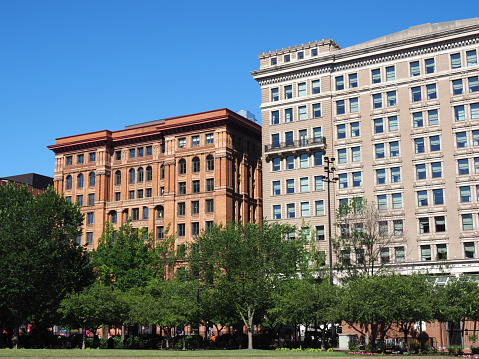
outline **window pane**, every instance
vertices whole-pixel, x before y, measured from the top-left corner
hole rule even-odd
[[[306,83],[299,83],[298,86],[298,95],[299,97],[306,96]]]
[[[382,106],[382,94],[377,94],[373,95],[373,107],[374,109],[383,107]]]
[[[477,55],[476,50],[466,51],[467,66],[477,65]]]
[[[460,148],[467,147],[467,139],[466,132],[460,132],[456,133],[456,142],[457,148]]]
[[[374,69],[376,70],[372,70],[372,82],[373,84],[378,83],[382,82],[381,81],[380,69]]]
[[[382,118],[380,119],[375,119],[374,122],[374,133],[378,134],[379,133],[383,133],[384,129],[383,124],[383,120]]]
[[[417,165],[416,166],[416,179],[419,180],[426,179],[426,165],[424,164],[419,164]]]
[[[351,99],[350,100],[350,112],[352,113],[354,112],[358,112],[358,98],[353,98]]]
[[[473,77],[470,77],[468,80],[469,92],[475,92],[479,91],[479,77],[477,76]]]
[[[411,90],[412,97],[412,101],[415,102],[421,101],[421,87],[413,87]]]
[[[426,59],[425,62],[426,74],[434,73],[435,71],[435,63],[434,59]]]
[[[413,114],[413,125],[415,128],[419,127],[423,127],[424,123],[423,122],[423,117],[422,112],[418,112]]]
[[[424,139],[422,138],[418,138],[414,140],[415,146],[415,153],[424,153],[425,149],[424,146]]]
[[[285,122],[292,122],[293,120],[293,111],[290,107],[290,109],[285,109]]]
[[[441,178],[442,176],[442,166],[441,162],[434,162],[436,163],[431,163],[432,174],[432,178]]]
[[[458,79],[460,80],[455,80],[452,82],[453,90],[453,95],[458,95],[463,94],[463,84],[462,79]]]
[[[392,92],[387,92],[387,100],[388,106],[395,106],[397,104],[396,97],[396,91],[390,91]]]
[[[384,184],[386,181],[386,174],[385,169],[378,169],[377,171],[376,169],[376,174],[377,184]]]
[[[395,141],[390,143],[390,156],[392,157],[399,156],[399,142],[397,141]]]
[[[356,137],[360,135],[359,124],[359,122],[353,122],[355,123],[351,123],[351,137]]]
[[[460,53],[456,53],[458,54],[451,54],[451,68],[453,69],[462,67],[461,66],[461,58]]]
[[[436,110],[429,110],[428,113],[428,119],[429,125],[437,125],[438,123],[438,111]]]
[[[427,196],[427,191],[418,191],[417,194],[418,202],[418,206],[426,206],[428,205]]]
[[[462,105],[460,106],[455,106],[454,109],[455,117],[455,121],[461,121],[465,120],[465,115],[464,106]]]
[[[344,78],[343,76],[339,76],[337,77],[336,78],[336,90],[343,90],[344,88]]]
[[[299,116],[299,120],[306,120],[307,118],[307,110],[306,106],[300,106],[298,109]]]
[[[427,98],[428,100],[435,99],[437,98],[436,85],[434,84],[430,84],[432,85],[427,85]]]
[[[386,81],[390,81],[395,80],[395,67],[393,66],[389,67],[386,67]]]
[[[344,100],[341,100],[336,102],[336,111],[338,115],[343,114],[345,113]]]
[[[419,76],[420,74],[420,68],[419,61],[415,61],[410,63],[410,72],[411,76]]]
[[[349,86],[350,88],[354,88],[358,86],[357,74],[350,74],[349,77]]]
[[[458,174],[461,175],[465,175],[469,174],[469,172],[468,159],[459,159],[458,162]]]
[[[384,158],[385,154],[384,153],[384,144],[376,144],[375,147],[376,159],[379,159]]]
[[[389,131],[397,131],[398,129],[398,123],[397,116],[393,116],[388,118],[388,123]]]

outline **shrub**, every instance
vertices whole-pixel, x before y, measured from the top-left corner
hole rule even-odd
[[[479,347],[477,346],[472,346],[470,347],[472,354],[479,354]]]
[[[447,348],[446,348],[449,355],[453,355],[454,356],[459,355],[463,355],[464,354],[463,349],[461,346],[457,345],[450,345],[452,346],[447,346]]]

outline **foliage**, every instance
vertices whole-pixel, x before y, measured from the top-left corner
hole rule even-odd
[[[280,283],[286,279],[299,278],[301,271],[306,272],[308,262],[307,239],[302,235],[292,238],[288,238],[288,234],[295,231],[293,227],[282,224],[265,222],[261,224],[250,223],[244,224],[231,222],[224,226],[215,224],[206,231],[197,236],[188,256],[189,270],[190,277],[199,279],[201,284],[218,289],[236,309],[248,329],[248,348],[252,349],[252,330],[254,322],[254,318],[263,317],[271,303],[273,293]]]
[[[133,227],[129,221],[116,231],[111,224],[107,223],[106,228],[99,241],[99,245],[92,255],[96,273],[100,281],[105,285],[117,288],[123,291],[127,291],[132,288],[137,288],[146,286],[152,280],[158,277],[165,278],[168,270],[171,270],[175,259],[174,252],[174,237],[166,233],[162,241],[155,242],[150,234],[146,233],[144,229],[139,230]]]
[[[391,241],[390,236],[384,231],[380,230],[381,217],[376,205],[361,198],[353,198],[350,202],[341,204],[338,209],[336,215],[337,222],[335,224],[339,229],[339,235],[332,239],[334,250],[337,258],[336,269],[345,274],[347,278],[363,275],[372,275],[376,274],[379,261],[381,248],[387,247]],[[353,262],[350,257],[353,254],[357,258]]]
[[[84,248],[75,243],[75,239],[79,233],[84,218],[76,205],[70,203],[50,187],[36,197],[25,187],[9,183],[0,188],[0,321],[3,325],[17,328],[24,323],[34,323],[38,326],[49,326],[56,318],[58,305],[67,293],[73,290],[79,290],[90,283],[93,279],[91,267]]]

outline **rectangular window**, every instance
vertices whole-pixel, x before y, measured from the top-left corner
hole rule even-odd
[[[339,100],[341,101],[336,101],[336,111],[337,115],[344,114],[345,112],[345,105],[344,100]]]
[[[379,232],[378,234],[380,237],[384,237],[388,236],[389,231],[388,228],[388,222],[386,221],[381,221],[379,223],[378,221]]]
[[[415,102],[421,101],[421,87],[417,86],[419,87],[415,87],[411,88],[412,101]]]
[[[321,117],[321,104],[314,104],[312,105],[313,113],[313,117],[316,118]]]
[[[293,122],[293,109],[289,108],[290,109],[285,109],[285,122]]]
[[[321,142],[322,140],[322,131],[321,127],[315,127],[317,128],[313,128],[313,141],[316,142]]]
[[[149,216],[149,208],[147,207],[143,207],[143,220],[147,220]]]
[[[374,94],[373,97],[373,107],[374,109],[381,108],[382,106],[382,94]]]
[[[461,121],[465,120],[465,114],[464,105],[459,105],[461,106],[455,106],[454,109],[455,121]]]
[[[315,191],[319,191],[323,190],[323,177],[321,176],[315,176],[314,179],[314,189]]]
[[[77,164],[83,164],[84,162],[84,156],[85,155],[81,154],[77,156]]]
[[[285,99],[290,99],[294,96],[293,95],[292,85],[289,85],[284,87],[284,95]]]
[[[382,143],[375,145],[375,155],[376,159],[381,159],[385,157],[384,146],[384,144]]]
[[[416,112],[418,113],[413,113],[413,126],[414,128],[423,127],[424,123],[423,120],[423,116],[422,112]]]
[[[400,193],[394,193],[396,194],[392,194],[393,209],[398,209],[402,208],[402,194]]]
[[[309,155],[306,153],[300,155],[300,168],[307,168],[309,164],[308,162],[309,160]]]
[[[473,146],[479,146],[479,130],[476,130],[472,131],[472,138]]]
[[[354,172],[352,173],[353,179],[353,187],[357,187],[362,186],[362,173],[360,172]]]
[[[280,141],[279,134],[272,134],[271,137],[271,142],[272,148],[279,148],[280,144]]]
[[[424,139],[425,138],[418,138],[414,140],[415,148],[415,152],[416,154],[423,153],[425,152]]]
[[[77,195],[77,199],[76,201],[79,207],[82,207],[83,205],[83,195]]]
[[[178,141],[178,148],[185,148],[186,146],[186,138],[179,138]]]
[[[464,255],[466,259],[471,259],[475,258],[475,246],[474,242],[465,242],[464,245]]]
[[[86,244],[88,245],[92,245],[93,243],[93,232],[87,232],[86,235],[87,233]]]
[[[199,180],[195,180],[193,181],[192,182],[192,193],[199,193],[200,191],[200,182]]]
[[[271,114],[271,124],[279,124],[279,111],[272,111]]]
[[[318,54],[318,49],[316,48],[312,49],[311,50],[311,56],[317,56]]]
[[[383,133],[384,131],[383,119],[381,118],[379,119],[375,119],[374,122],[374,133],[376,134]]]
[[[299,120],[306,120],[307,118],[307,110],[306,106],[301,106],[297,108],[299,109],[298,110]]]
[[[435,225],[435,232],[445,232],[445,217],[443,216],[436,216],[438,217],[434,217]]]
[[[336,90],[343,90],[344,88],[344,78],[343,76],[339,76],[335,78],[336,86]]]
[[[287,181],[286,179],[286,184],[287,192],[288,194],[293,193],[295,192],[294,179],[288,179]]]
[[[451,59],[451,69],[461,68],[461,54],[459,53],[455,53],[457,54],[452,54],[450,55]]]
[[[143,198],[143,190],[141,189],[142,190],[137,190],[137,198],[139,199]]]
[[[275,87],[277,88],[271,89],[271,101],[279,101],[279,88]]]
[[[474,173],[479,173],[479,157],[475,157],[477,158],[474,158]]]
[[[281,219],[281,206],[279,205],[273,205],[273,219],[278,220],[276,219]]]
[[[432,178],[441,178],[442,176],[442,163],[440,162],[433,162],[432,164],[431,162]]]
[[[444,203],[443,189],[434,189],[433,191],[433,195],[434,205],[443,205]]]
[[[315,80],[313,81],[312,82],[312,93],[315,94],[319,94],[320,92],[320,80]]]
[[[146,198],[148,198],[152,197],[152,190],[151,188],[147,188],[146,191]]]
[[[425,62],[425,66],[426,74],[430,74],[435,72],[435,62],[434,58],[430,59],[426,59]]]
[[[191,204],[191,213],[192,215],[196,215],[199,214],[199,201],[192,201]]]
[[[185,235],[185,224],[183,223],[177,225],[177,236],[180,237],[184,237]]]
[[[351,133],[351,137],[358,137],[360,134],[360,129],[359,122],[354,122],[350,124]]]
[[[281,159],[278,157],[274,158],[273,157],[272,164],[272,171],[278,171],[282,168],[280,166],[281,162]]]
[[[429,100],[438,98],[437,97],[437,95],[436,84],[431,84],[426,86],[427,91],[427,99]]]
[[[416,178],[417,180],[421,180],[426,179],[426,165],[424,164],[417,164],[416,167]]]
[[[271,65],[276,65],[277,63],[277,58],[275,57],[273,58],[271,58]]]
[[[186,193],[186,182],[179,182],[178,185],[178,194],[181,195],[185,195]]]
[[[121,192],[115,192],[115,201],[120,201],[121,199]]]
[[[458,79],[460,80],[453,80],[452,83],[453,95],[459,95],[463,94],[463,84],[462,79]]]
[[[273,181],[272,188],[273,195],[280,195],[281,193],[281,188],[280,181]]]
[[[401,182],[401,180],[400,167],[395,167],[391,168],[391,182],[395,183],[397,182]]]
[[[351,151],[352,162],[356,162],[361,161],[361,156],[360,147],[353,147],[352,146]]]
[[[438,117],[438,110],[429,110],[428,113],[428,123],[430,126],[434,125],[438,125],[439,122]]]
[[[146,156],[152,156],[152,146],[147,146],[146,149]]]
[[[427,218],[419,218],[419,230],[420,234],[430,233],[428,232],[430,232],[429,219],[429,218],[425,217]]]
[[[121,160],[121,151],[115,151],[115,160],[117,161]]]
[[[390,142],[390,156],[393,157],[399,156],[399,142],[397,141],[393,141],[395,142]]]
[[[214,179],[212,178],[210,179],[206,179],[206,191],[209,192],[214,191]]]
[[[388,127],[390,132],[399,130],[398,129],[398,121],[397,116],[392,116],[388,118]]]
[[[138,157],[143,157],[144,152],[143,149],[144,148],[138,148],[137,151]]]
[[[130,190],[129,193],[129,197],[127,197],[131,200],[135,198],[135,192],[134,190]]]
[[[163,239],[164,239],[164,227],[162,226],[158,226],[157,229],[157,238],[158,240]]]
[[[391,92],[387,92],[387,102],[388,106],[395,106],[397,103],[397,98],[396,91],[389,91]]]
[[[457,148],[462,148],[467,147],[467,133],[465,132],[460,132],[456,133],[456,144]]]
[[[470,105],[471,109],[471,119],[479,119],[479,103],[475,103]]]
[[[430,139],[430,150],[431,152],[436,151],[440,151],[440,137],[438,136],[431,136]]]
[[[461,215],[462,223],[462,229],[465,230],[473,230],[473,225],[472,214],[463,214]]]
[[[420,66],[419,61],[415,61],[410,63],[410,73],[411,77],[418,76],[420,75]]]
[[[95,203],[95,195],[94,193],[92,194],[88,194],[88,204],[89,206],[93,206]]]
[[[385,169],[377,169],[376,172],[376,182],[378,185],[381,184],[385,184],[386,180],[386,174]]]
[[[402,236],[404,233],[403,221],[401,220],[394,220],[393,223],[394,235],[397,236]]]
[[[462,186],[459,188],[460,196],[460,201],[461,203],[470,202],[471,200],[471,191],[470,186]]]
[[[192,136],[192,144],[193,148],[195,146],[199,146],[200,144],[200,137],[198,136]]]
[[[421,252],[421,261],[430,261],[432,260],[431,253],[431,249],[430,245],[422,245],[420,246]]]
[[[377,196],[378,210],[387,210],[387,199],[386,195],[379,195]]]
[[[347,161],[347,156],[346,149],[340,149],[337,151],[338,155],[338,162],[339,164],[348,162]]]
[[[325,239],[325,232],[324,225],[320,225],[322,226],[316,226],[316,240],[319,241],[324,241]]]
[[[306,94],[306,83],[299,83],[298,86],[298,97],[301,97],[306,96],[307,92]]]
[[[420,207],[427,206],[428,204],[427,195],[427,191],[419,191],[417,192],[418,206]]]
[[[87,225],[92,225],[94,222],[94,214],[93,212],[89,212],[88,214],[87,212]]]
[[[473,77],[468,78],[468,82],[469,92],[475,92],[479,91],[479,77],[477,76]]]
[[[290,62],[291,57],[290,57],[289,53],[288,55],[284,55],[284,63]]]
[[[306,177],[302,178],[300,178],[300,192],[309,192],[309,179]]]
[[[350,74],[349,77],[349,88],[354,88],[358,87],[358,83],[357,74]]]
[[[395,247],[395,257],[396,263],[401,263],[405,262],[405,251],[404,247]]]
[[[359,105],[358,98],[352,98],[349,100],[350,104],[350,113],[358,112],[359,110]]]
[[[467,51],[466,54],[467,66],[470,66],[477,65],[477,55],[476,50],[470,50],[472,51]]]
[[[343,125],[337,125],[337,138],[340,139],[346,138],[346,125],[342,124]]]
[[[301,202],[301,216],[304,217],[309,217],[309,202]]]
[[[322,165],[322,161],[323,153],[322,151],[317,151],[313,153],[314,159],[314,166],[320,166]]]
[[[395,74],[395,67],[393,66],[389,66],[391,67],[386,67],[386,81],[392,81],[396,79]]]
[[[347,174],[339,174],[339,188],[341,189],[346,188],[348,187],[348,183]]]
[[[324,209],[324,201],[320,200],[321,201],[315,201],[315,215],[323,215],[325,214]]]
[[[67,156],[66,159],[66,166],[71,166],[72,164],[72,156]]]
[[[287,204],[287,217],[290,218],[295,218],[295,205],[293,204]]]
[[[459,159],[458,162],[458,174],[461,175],[468,175],[469,173],[468,159],[467,158],[465,159]]]
[[[89,156],[89,160],[90,164],[91,162],[95,162],[96,160],[96,153],[90,153]]]
[[[132,220],[134,221],[138,221],[139,219],[139,208],[133,208],[132,211]]]
[[[375,69],[371,71],[372,79],[372,84],[379,83],[381,82],[381,76],[380,69]]]
[[[295,160],[294,162],[295,157],[293,156],[287,156],[286,159],[286,169],[294,169],[295,167]]]
[[[177,214],[180,216],[184,216],[185,214],[185,203],[183,202],[181,202],[177,204]]]
[[[390,253],[389,248],[382,248],[380,249],[380,253],[381,263],[384,264],[389,263],[390,261]]]
[[[212,134],[206,134],[206,144],[213,144],[214,142],[214,134],[210,133]]]
[[[209,199],[205,200],[205,212],[208,213],[213,213],[214,211],[214,200],[212,199]]]

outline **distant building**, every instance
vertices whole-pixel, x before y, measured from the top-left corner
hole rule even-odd
[[[45,189],[50,185],[54,186],[53,185],[53,178],[34,173],[30,173],[26,174],[18,175],[0,178],[0,182],[3,185],[8,182],[13,182],[18,184],[27,185],[28,189],[33,191],[35,195]]]
[[[477,56],[479,48],[479,18],[417,26],[373,40],[345,48],[330,39],[318,41],[260,54],[260,69],[251,73],[261,87],[261,99],[264,172],[264,213],[266,218],[298,225],[306,224],[316,236],[318,247],[328,252],[327,189],[320,176],[324,174],[323,152],[335,161],[336,175],[340,180],[333,185],[331,211],[335,212],[341,202],[361,197],[375,202],[384,219],[382,230],[393,234],[393,243],[382,251],[380,261],[385,264],[410,268],[437,268],[438,262],[446,260],[453,265],[450,269],[451,273],[479,272],[479,91],[479,68]],[[348,259],[356,261],[356,253],[348,253]]]
[[[55,152],[55,188],[66,197],[80,205],[85,215],[83,237],[77,240],[91,249],[96,247],[107,220],[117,228],[130,219],[134,227],[145,228],[154,233],[154,238],[160,240],[169,226],[170,232],[177,235],[177,246],[188,242],[214,222],[223,223],[232,220],[248,222],[262,220],[261,165],[261,126],[227,109],[221,109],[200,113],[170,118],[128,126],[124,130],[114,131],[105,130],[59,138],[48,148]]]

